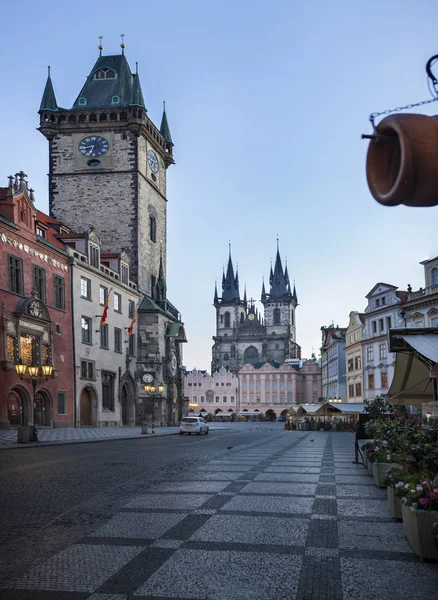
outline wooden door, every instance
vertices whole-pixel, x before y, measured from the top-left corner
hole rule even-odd
[[[91,399],[90,392],[86,389],[84,389],[81,394],[80,405],[80,426],[82,427],[87,426],[91,426]]]

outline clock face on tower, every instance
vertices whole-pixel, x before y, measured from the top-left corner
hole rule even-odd
[[[158,171],[159,167],[158,158],[156,154],[153,150],[149,150],[148,153],[148,162],[151,169],[155,175]]]
[[[175,354],[173,352],[172,354],[169,367],[170,367],[170,372],[173,377],[176,375],[177,371],[177,366],[178,366],[177,362],[177,358]]]
[[[248,319],[252,321],[253,319],[254,321],[255,315],[252,313],[251,313],[248,315]]]
[[[103,155],[108,151],[109,147],[109,143],[107,139],[101,136],[90,136],[83,139],[79,142],[78,149],[81,154],[85,156],[94,158],[99,157]]]

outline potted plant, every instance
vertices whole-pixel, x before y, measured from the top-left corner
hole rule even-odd
[[[414,551],[420,559],[438,560],[438,547],[435,533],[438,522],[438,488],[434,482],[427,479],[420,481],[421,477],[417,476],[416,480],[409,483],[403,483],[404,487],[399,486],[403,493],[402,502],[402,511],[403,527],[406,538]]]

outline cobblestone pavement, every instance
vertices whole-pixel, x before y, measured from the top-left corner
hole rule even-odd
[[[51,429],[39,428],[38,433],[39,441],[23,444],[17,442],[17,430],[0,430],[0,449],[20,448],[37,446],[61,444],[105,441],[118,439],[141,438],[147,435],[141,433],[141,427],[117,427],[101,428],[88,427],[86,428],[69,428]],[[160,436],[164,435],[177,434],[179,431],[178,427],[156,427],[153,435],[149,426],[149,432],[147,436]]]
[[[353,434],[345,433],[262,431],[239,433],[224,432],[202,438],[167,438],[155,441],[154,455],[149,444],[148,451],[153,459],[168,444],[173,454],[186,459],[185,464],[175,459],[174,469],[156,472],[153,479],[141,475],[127,480],[54,519],[46,528],[18,540],[23,554],[9,561],[1,583],[0,599],[19,600],[167,600],[171,599],[228,600],[419,600],[435,597],[438,586],[438,565],[418,562],[403,535],[402,525],[391,520],[384,490],[376,489],[363,466],[353,464]],[[13,465],[8,467],[13,472],[20,467]]]

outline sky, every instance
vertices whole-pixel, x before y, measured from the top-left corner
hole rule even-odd
[[[201,0],[155,2],[132,0],[106,0],[105,4],[61,0],[44,9],[32,0],[19,1],[2,6],[4,60],[0,63],[3,91],[0,98],[1,145],[0,150],[0,186],[7,186],[7,175],[23,170],[35,192],[37,209],[48,212],[48,143],[37,130],[39,106],[49,64],[59,106],[71,107],[98,55],[98,35],[103,35],[104,54],[119,53],[120,34],[125,34],[126,55],[133,71],[137,60],[149,117],[159,126],[164,99],[174,144],[175,164],[168,169],[168,297],[181,311],[188,339],[183,352],[186,368],[210,369],[212,337],[215,333],[214,283],[220,283],[230,239],[233,261],[238,264],[241,290],[246,282],[249,297],[260,298],[263,275],[267,279],[278,235],[281,254],[296,285],[299,303],[296,314],[297,336],[304,358],[320,351],[322,326],[332,324],[347,327],[350,310],[364,311],[367,294],[378,281],[415,289],[424,286],[423,268],[418,262],[438,255],[437,226],[438,208],[381,207],[371,196],[365,178],[367,143],[360,136],[371,131],[368,114],[431,98],[424,69],[428,58],[438,53],[438,2],[434,0],[347,0],[295,2],[288,0],[222,0],[219,4]],[[424,114],[438,114],[438,103],[417,109]]]

